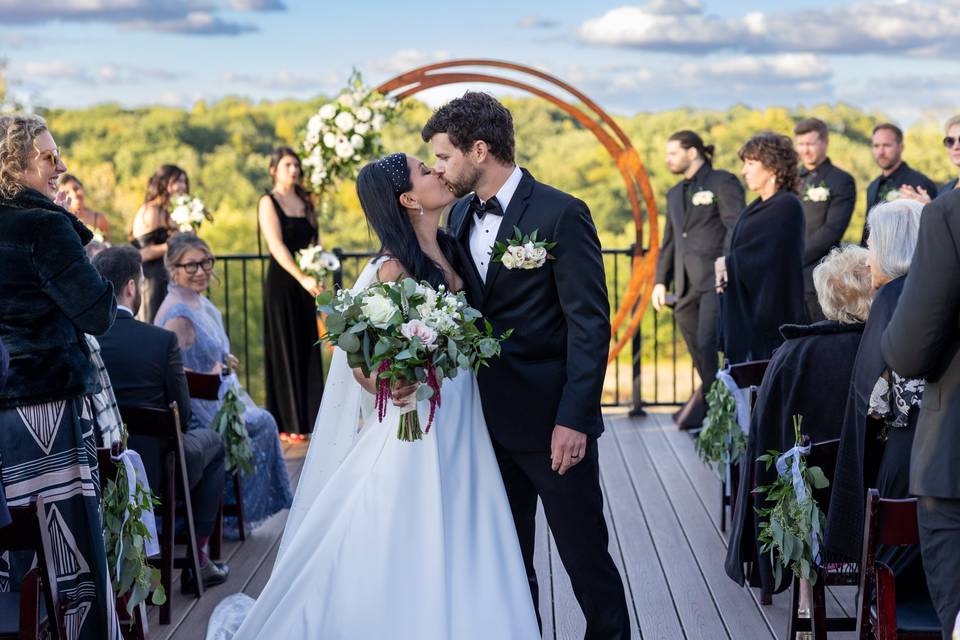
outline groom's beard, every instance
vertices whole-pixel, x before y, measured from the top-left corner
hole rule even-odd
[[[476,186],[480,178],[481,172],[478,167],[469,167],[459,179],[452,180],[444,175],[444,180],[448,188],[457,198],[461,198],[475,191]]]

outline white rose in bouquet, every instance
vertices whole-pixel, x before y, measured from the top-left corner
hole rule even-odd
[[[334,124],[344,133],[348,133],[353,130],[355,122],[354,116],[350,113],[345,111],[339,113],[334,120]]]
[[[337,141],[337,135],[331,132],[326,132],[323,137],[323,141],[325,146],[332,149],[336,147]]]
[[[380,131],[386,122],[386,117],[381,114],[376,114],[372,120],[372,126],[375,131]]]
[[[350,143],[354,150],[361,150],[365,143],[365,140],[363,136],[357,134],[353,134],[350,139]]]
[[[354,129],[355,133],[364,136],[371,130],[371,124],[368,122],[360,122],[355,125]]]
[[[331,103],[329,103],[322,106],[317,114],[321,120],[330,120],[334,118],[337,113],[337,109],[335,105]]]
[[[379,328],[386,328],[398,310],[395,304],[388,297],[374,293],[366,296],[361,304],[361,309],[364,315],[370,323]]]
[[[348,108],[352,108],[354,105],[354,96],[350,93],[343,93],[337,98],[337,102],[341,105]]]

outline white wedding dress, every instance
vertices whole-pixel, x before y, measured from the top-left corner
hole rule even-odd
[[[512,517],[483,416],[475,376],[462,369],[457,377],[442,384],[442,402],[430,431],[418,442],[402,442],[396,436],[400,410],[391,404],[383,423],[378,421],[372,397],[354,381],[342,351],[336,350],[311,444],[272,575],[256,602],[241,594],[228,597],[217,608],[208,625],[207,640],[297,639],[352,640],[396,639],[437,640],[532,640],[540,635]],[[368,285],[375,278],[377,263],[371,263],[360,276],[354,289]],[[428,401],[417,406],[424,427],[430,411]]]

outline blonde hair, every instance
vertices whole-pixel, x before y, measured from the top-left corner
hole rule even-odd
[[[826,318],[843,324],[861,323],[866,321],[874,295],[870,271],[867,262],[868,251],[860,246],[848,245],[834,249],[813,269],[813,279],[818,301]]]
[[[960,125],[960,114],[959,114],[952,117],[947,120],[944,127],[944,134],[948,136],[950,128],[956,125]]]
[[[39,116],[20,114],[0,115],[0,198],[13,198],[23,190],[24,186],[20,181],[27,168],[29,161],[29,151],[34,147],[35,141],[41,134],[48,130],[46,122]]]
[[[184,254],[191,249],[197,249],[205,252],[208,256],[213,257],[213,254],[208,244],[194,233],[190,232],[179,232],[173,234],[167,242],[167,251],[164,257],[164,263],[167,270],[171,277],[176,266],[181,260]]]

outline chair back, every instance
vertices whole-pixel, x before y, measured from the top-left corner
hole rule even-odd
[[[730,366],[729,373],[739,388],[749,390],[749,400],[751,412],[756,402],[758,394],[758,390],[761,384],[770,360],[756,360],[733,365]]]
[[[833,439],[812,444],[811,450],[806,459],[808,467],[820,467],[824,474],[831,484],[823,489],[814,489],[813,496],[822,512],[826,514],[829,508],[833,480],[835,475],[840,439]]]
[[[35,551],[42,582],[47,613],[52,623],[50,625],[52,638],[63,640],[65,636],[56,577],[56,559],[48,528],[47,529],[43,497],[33,496],[25,506],[8,506],[12,522],[5,527],[0,528],[0,550],[19,551]]]
[[[876,544],[891,546],[906,546],[919,544],[920,540],[917,516],[917,510],[918,502],[916,498],[900,499],[880,499],[876,489],[871,489],[870,500],[875,500],[877,505],[876,516]]]
[[[217,374],[207,374],[187,371],[186,374],[190,398],[205,400],[218,400],[221,383],[221,377]]]

